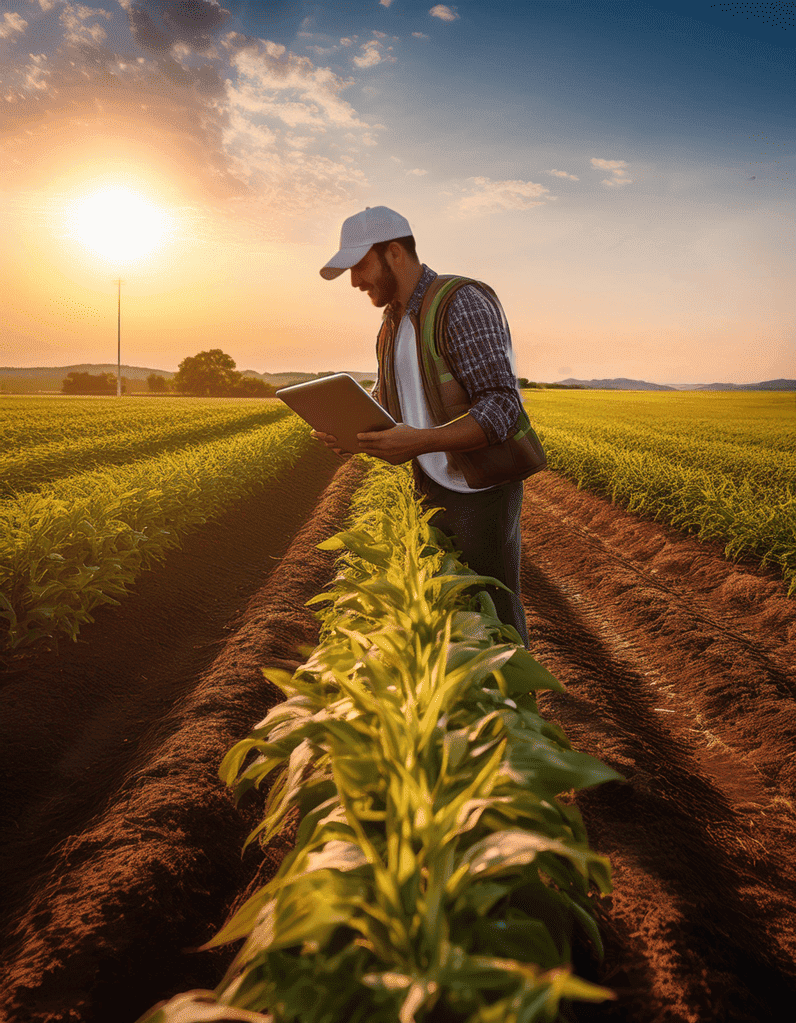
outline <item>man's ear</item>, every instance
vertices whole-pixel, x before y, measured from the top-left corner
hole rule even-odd
[[[389,245],[387,249],[391,256],[394,263],[401,264],[405,251],[401,245],[397,241],[392,241]]]

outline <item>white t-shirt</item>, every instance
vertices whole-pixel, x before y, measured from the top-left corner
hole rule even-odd
[[[400,322],[396,336],[394,352],[394,361],[397,392],[404,424],[427,430],[435,427],[425,395],[418,360],[415,330],[410,317],[405,313]],[[466,493],[489,488],[473,488],[468,485],[462,473],[452,465],[446,452],[431,452],[417,456],[421,468],[431,479],[450,490]]]

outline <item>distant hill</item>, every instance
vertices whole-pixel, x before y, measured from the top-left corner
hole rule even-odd
[[[673,391],[677,389],[668,385],[651,383],[644,381],[634,380],[623,378],[580,380],[572,378],[557,382],[561,385],[591,389],[624,390],[663,391]]]
[[[780,379],[751,384],[740,384],[723,383],[688,385],[674,385],[658,384],[624,378],[581,380],[570,378],[558,383],[563,386],[591,389],[649,391],[796,391],[796,380]]]
[[[679,391],[683,390],[720,391],[796,391],[796,379],[780,379],[751,384],[717,383],[690,385],[668,385],[624,378],[582,380],[568,378],[548,386],[591,389],[646,391]],[[81,364],[58,367],[34,367],[26,368],[0,367],[0,393],[60,392],[62,382],[69,372],[107,373],[116,374],[116,363]],[[320,377],[336,371],[331,370],[320,373],[304,373],[296,371],[286,371],[278,373],[260,373],[250,369],[242,371],[243,375],[258,378],[278,388]],[[176,373],[160,369],[122,365],[122,377],[128,382],[128,392],[147,393],[146,378],[153,373],[171,379]],[[346,371],[357,381],[376,379],[376,369],[370,372]]]
[[[357,381],[368,380],[375,380],[377,374],[375,369],[371,372],[364,372],[344,370],[331,370],[318,373],[286,372],[274,374],[266,373],[258,373],[252,370],[242,370],[243,376],[250,376],[258,378],[277,387],[287,386],[339,372],[346,372]]]
[[[34,367],[26,368],[0,367],[0,394],[19,393],[60,392],[63,379],[71,372],[85,372],[93,374],[110,373],[115,377],[117,369],[116,364],[79,364],[60,367]],[[128,385],[128,392],[147,393],[146,379],[152,373],[170,379],[175,376],[175,372],[159,369],[121,365],[121,375]],[[316,373],[286,372],[273,374],[244,370],[243,375],[254,377],[278,387],[313,379],[335,371]],[[348,371],[355,380],[376,379],[376,370],[371,373]]]
[[[117,369],[117,363],[109,364],[79,364],[60,367],[36,367],[22,368],[0,367],[0,377],[27,379],[37,379],[43,377],[57,377],[61,379],[71,372],[88,372],[95,375],[99,373],[111,373],[115,376]],[[160,374],[168,378],[175,376],[173,372],[166,371],[159,369],[145,368],[122,365],[121,370],[122,376],[132,379],[145,379],[152,373]]]
[[[60,392],[63,379],[71,372],[89,373],[95,375],[102,373],[109,373],[116,377],[117,364],[78,364],[61,367],[36,367],[24,368],[0,367],[0,393],[45,393]],[[127,385],[127,392],[148,392],[146,378],[153,373],[170,378],[175,374],[164,370],[121,365],[121,374]]]
[[[714,391],[796,391],[796,380],[790,379],[778,379],[751,384],[742,384],[718,383],[699,385],[693,389],[697,390]]]

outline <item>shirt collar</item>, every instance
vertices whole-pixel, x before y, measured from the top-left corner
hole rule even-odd
[[[419,314],[420,308],[427,289],[438,275],[425,264],[421,264],[422,268],[422,274],[406,306],[405,313],[410,313],[415,315]],[[395,322],[395,314],[392,305],[387,305],[384,310],[383,319],[392,318]]]
[[[422,274],[406,306],[406,312],[411,313],[418,314],[422,303],[423,298],[429,286],[438,275],[425,264],[422,264]]]

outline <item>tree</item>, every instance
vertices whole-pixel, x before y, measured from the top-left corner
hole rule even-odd
[[[231,394],[240,376],[235,370],[235,361],[219,349],[212,349],[184,359],[179,366],[173,382],[175,389],[181,392],[199,396],[222,396]]]
[[[256,377],[236,374],[239,378],[234,385],[231,392],[234,396],[249,397],[270,397],[274,395],[276,389],[265,381]]]
[[[165,393],[169,388],[169,381],[162,375],[153,373],[147,376],[147,382],[148,388],[151,393]]]
[[[108,395],[116,394],[117,388],[116,378],[110,373],[103,373],[95,375],[85,372],[71,371],[62,382],[62,393],[69,394],[81,394],[85,395],[98,394]],[[122,393],[126,393],[126,386],[122,384]]]

